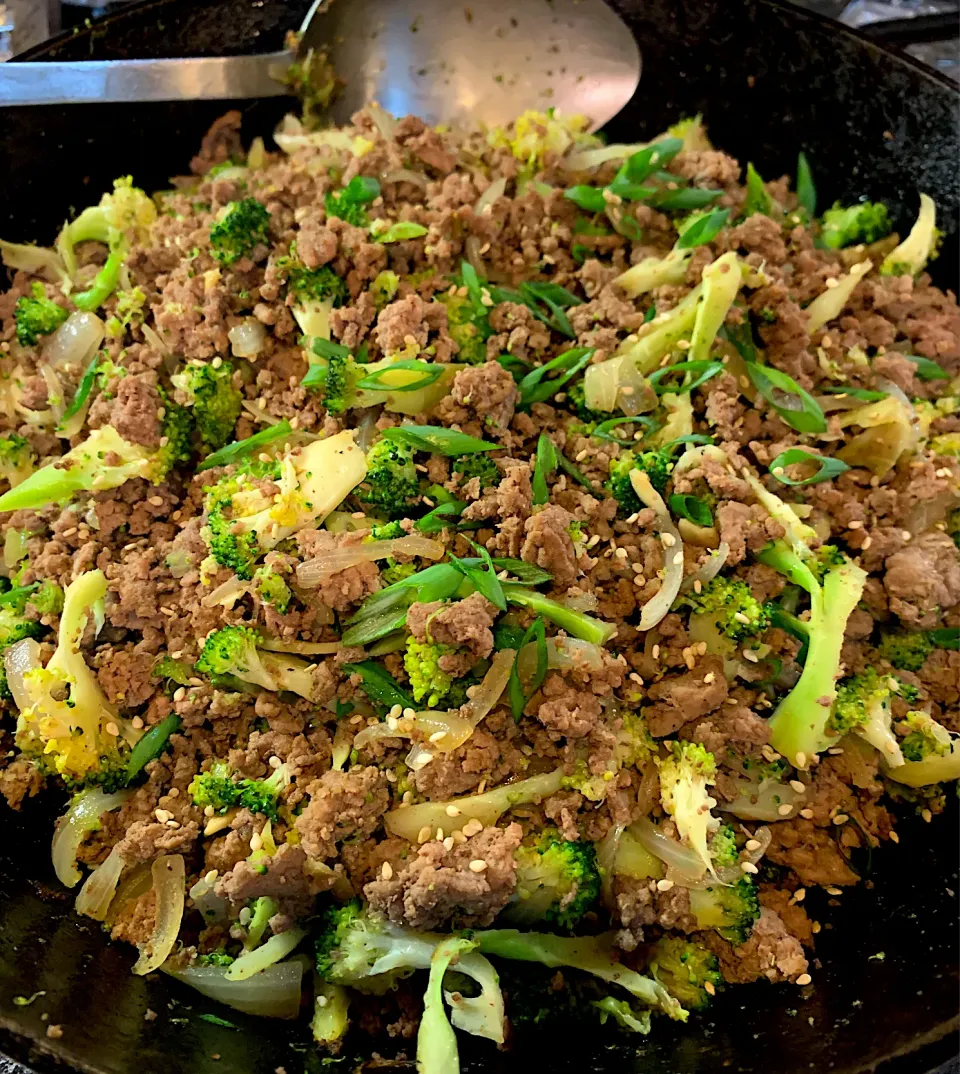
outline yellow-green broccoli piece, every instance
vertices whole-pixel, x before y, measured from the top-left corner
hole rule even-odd
[[[13,487],[23,482],[33,473],[36,457],[28,440],[17,434],[11,434],[6,437],[0,438],[0,476],[4,479]]]
[[[769,624],[769,615],[762,604],[753,595],[748,585],[741,580],[718,575],[697,593],[689,592],[683,599],[692,607],[695,614],[709,617],[723,634],[737,643],[762,632]]]
[[[676,999],[688,1010],[702,1010],[708,1006],[716,992],[722,985],[717,957],[700,945],[686,939],[665,935],[655,943],[650,953],[649,966],[651,974]]]
[[[212,362],[191,361],[181,372],[174,375],[171,379],[174,386],[182,391],[187,399],[186,405],[191,411],[202,450],[207,454],[218,450],[231,439],[237,419],[242,409],[242,395],[233,383],[233,365],[218,359]]]
[[[428,708],[435,708],[449,692],[453,683],[453,677],[439,667],[440,657],[456,652],[454,648],[448,645],[432,642],[419,642],[411,635],[407,640],[404,658],[404,666],[410,680],[410,687],[416,702],[425,701]]]
[[[40,337],[52,333],[68,318],[68,311],[47,297],[43,283],[36,282],[31,285],[31,297],[22,296],[17,300],[14,311],[16,337],[21,346],[27,347],[36,345]]]
[[[520,926],[548,923],[563,928],[572,928],[595,904],[600,892],[601,881],[594,844],[583,841],[568,841],[555,829],[548,829],[540,834],[533,844],[521,846],[515,854],[517,865],[517,882],[514,894],[503,914],[505,920]]]
[[[228,203],[220,212],[210,229],[210,242],[212,256],[223,265],[230,266],[242,258],[250,257],[258,245],[267,245],[269,241],[270,214],[260,202],[253,198],[248,198]]]

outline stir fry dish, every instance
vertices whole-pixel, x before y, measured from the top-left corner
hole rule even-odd
[[[309,1017],[318,1046],[336,1052],[348,1031],[406,1038],[423,1074],[457,1071],[457,1031],[500,1044],[529,1024],[596,1023],[611,1040],[693,1018],[733,984],[817,988],[812,961],[828,900],[862,878],[867,856],[913,813],[932,821],[960,776],[960,310],[925,272],[939,245],[935,203],[919,190],[916,221],[897,233],[883,203],[817,206],[814,166],[800,153],[796,177],[766,178],[712,146],[699,116],[641,144],[605,144],[581,118],[527,112],[504,130],[436,129],[370,105],[345,129],[317,129],[288,116],[270,152],[259,138],[244,149],[236,112],[215,123],[186,174],[150,196],[127,175],[62,228],[52,247],[0,243],[11,286],[0,298],[3,793],[12,808],[34,810],[33,795],[64,803],[52,837],[53,869],[82,914],[137,951],[134,975],[162,971],[227,1007],[271,1018]]]

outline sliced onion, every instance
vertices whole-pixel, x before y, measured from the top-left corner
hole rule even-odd
[[[581,612],[591,612],[596,611],[599,605],[599,601],[597,597],[594,593],[580,593],[574,596],[561,599],[560,603],[574,611]]]
[[[397,121],[394,117],[375,101],[371,101],[365,109],[385,141],[392,141],[396,133]]]
[[[377,426],[378,414],[376,408],[366,408],[357,428],[357,444],[364,453],[369,449],[377,435],[378,431]]]
[[[630,831],[626,829],[620,839],[612,870],[614,874],[637,880],[652,879],[661,879],[664,875],[663,862],[643,845]]]
[[[160,965],[161,970],[207,997],[244,1013],[265,1017],[293,1019],[298,1016],[301,1004],[301,984],[304,968],[298,960],[274,964],[251,979],[240,981],[227,979],[225,967],[190,966],[182,969],[169,962]]]
[[[224,978],[228,981],[244,981],[278,963],[295,949],[306,935],[306,930],[296,926],[273,936],[260,946],[239,956],[226,970]]]
[[[77,369],[85,368],[102,343],[104,336],[104,324],[96,314],[83,311],[77,311],[70,314],[64,322],[50,335],[45,339],[41,354],[42,360],[50,364],[55,370],[70,365]]]
[[[616,161],[623,160],[644,148],[647,143],[627,144],[614,143],[609,145],[601,146],[595,148],[575,150],[567,155],[562,161],[563,168],[570,171],[580,171],[591,170],[609,161]]]
[[[677,874],[677,881],[687,886],[700,880],[706,871],[704,863],[696,851],[667,836],[655,826],[649,818],[644,817],[629,826],[629,832],[645,850],[660,860]]]
[[[662,542],[666,534],[672,536],[673,544],[664,543],[663,549],[664,563],[663,577],[657,594],[643,606],[638,627],[639,631],[646,631],[657,625],[670,610],[679,592],[684,570],[682,538],[673,521],[661,496],[653,487],[647,475],[639,470],[633,469],[630,476],[634,490],[642,503],[656,512]]]
[[[222,606],[228,609],[233,607],[237,600],[248,592],[251,587],[251,583],[240,579],[235,574],[202,597],[200,602],[202,607],[209,608]]]
[[[228,333],[232,354],[236,357],[250,359],[255,358],[264,350],[267,340],[267,334],[265,326],[259,321],[254,318],[246,318],[244,321],[230,329]]]
[[[596,861],[601,878],[601,899],[604,906],[609,910],[614,910],[616,906],[613,887],[615,874],[614,870],[619,844],[625,830],[625,825],[613,825],[603,839],[595,845]]]
[[[487,207],[492,205],[505,193],[508,179],[504,176],[500,177],[492,181],[477,200],[474,206],[474,212],[478,215],[482,215]]]
[[[169,347],[152,327],[146,324],[142,324],[140,329],[148,345],[160,355],[166,358],[172,357],[172,353]]]
[[[595,644],[570,637],[548,638],[546,643],[548,667],[552,669],[582,669],[595,672],[601,671],[604,665],[603,650]],[[529,643],[520,650],[517,666],[521,680],[529,680],[535,673],[537,661],[537,643]]]
[[[49,282],[62,284],[67,278],[68,274],[62,258],[55,250],[30,244],[15,244],[0,240],[0,260],[7,267],[14,270],[21,270],[33,275],[41,276]]]
[[[152,885],[152,877],[149,863],[144,862],[135,866],[124,875],[110,904],[109,909],[104,919],[106,925],[112,928],[123,906],[129,901],[137,898],[149,891]]]
[[[26,673],[41,667],[39,643],[34,639],[25,639],[8,647],[3,653],[4,665],[8,686],[18,709],[22,713],[33,705],[33,697],[24,680]]]
[[[772,822],[795,816],[804,803],[805,795],[795,790],[790,784],[771,781],[764,781],[758,784],[745,779],[737,779],[735,783],[738,796],[731,802],[719,802],[717,808],[745,820],[760,820]],[[789,806],[791,811],[785,815],[779,811],[784,806]]]
[[[335,732],[332,747],[332,755],[331,764],[333,770],[341,771],[349,758],[353,748],[353,742],[347,729],[343,724],[339,724]]]
[[[189,895],[196,909],[201,915],[207,926],[225,923],[228,919],[228,908],[227,901],[221,896],[216,894],[216,881],[208,881],[204,875],[189,890]]]
[[[458,747],[470,737],[477,726],[497,704],[509,680],[516,655],[515,649],[503,649],[497,653],[481,683],[467,703],[458,710],[445,713],[419,713],[413,719],[418,731],[426,735],[428,742],[416,745],[407,758],[407,764],[417,770],[423,766],[422,758],[425,753],[431,756],[436,751],[449,752]]]
[[[268,651],[286,653],[294,653],[304,655],[330,655],[340,651],[343,643],[337,642],[318,643],[294,641],[285,641],[265,635],[258,643],[257,647]]]
[[[27,542],[29,535],[29,531],[16,529],[11,527],[7,531],[4,541],[3,556],[4,565],[9,569],[13,569],[27,555]]]
[[[153,862],[151,870],[156,901],[156,914],[154,932],[140,949],[140,956],[132,971],[136,975],[143,976],[158,969],[165,961],[175,946],[182,921],[185,901],[185,865],[182,855],[162,855]]]
[[[268,425],[275,425],[284,420],[270,415],[264,410],[255,405],[252,401],[244,399],[242,402],[242,406],[249,416],[261,424]]]
[[[89,875],[79,893],[75,903],[75,908],[78,913],[100,921],[104,920],[116,892],[120,877],[126,863],[115,846],[104,862]]]
[[[384,183],[397,182],[405,182],[417,186],[426,194],[428,187],[428,182],[426,176],[421,173],[408,169],[396,169],[384,174],[381,181]]]
[[[56,424],[60,423],[65,409],[63,384],[55,369],[48,362],[41,361],[36,368],[44,380],[47,388],[49,407],[48,413],[52,416]]]
[[[707,560],[698,566],[696,570],[681,582],[681,590],[685,592],[694,586],[698,580],[704,586],[718,575],[726,563],[730,550],[729,544],[725,541],[721,541],[717,548],[713,550]]]
[[[400,538],[368,541],[334,548],[300,564],[296,569],[297,583],[306,588],[316,587],[327,576],[364,562],[371,562],[400,554],[438,560],[445,554],[445,547],[439,542],[416,534]]]
[[[77,867],[76,853],[86,834],[99,828],[101,814],[120,807],[129,796],[130,791],[122,791],[109,795],[96,788],[91,788],[80,793],[75,797],[64,815],[59,818],[56,824],[51,846],[52,863],[58,880],[71,889],[83,878]]]

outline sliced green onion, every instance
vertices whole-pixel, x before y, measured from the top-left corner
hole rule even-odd
[[[797,200],[811,221],[816,215],[816,206],[817,194],[809,163],[804,152],[800,151],[798,155],[796,185]]]
[[[595,352],[595,348],[572,348],[529,373],[519,382],[520,399],[517,407],[522,410],[527,409],[535,403],[544,401],[552,396],[583,370],[589,362]],[[548,373],[557,372],[561,374],[553,379],[545,379]]]
[[[243,440],[229,444],[208,456],[196,468],[201,471],[220,466],[232,464],[270,444],[290,436],[292,432],[289,422],[285,419]]]
[[[711,242],[724,227],[730,215],[730,209],[720,209],[711,212],[697,219],[681,233],[676,244],[678,248],[689,249]]]
[[[565,190],[564,197],[586,211],[596,213],[605,210],[607,202],[604,197],[602,189],[587,185],[577,185]]]
[[[421,224],[410,221],[401,221],[392,225],[379,235],[375,235],[376,240],[382,244],[387,244],[422,237],[428,233],[428,229]]]
[[[75,394],[71,402],[66,409],[60,423],[60,428],[67,421],[78,413],[86,403],[92,391],[101,360],[101,354],[97,353],[88,365],[82,377]]]
[[[126,772],[126,782],[128,783],[137,776],[146,765],[164,751],[172,734],[178,730],[180,725],[180,717],[176,714],[171,714],[144,734],[133,747],[128,762]]]
[[[345,358],[349,356],[351,352],[346,346],[320,337],[316,337],[312,339],[311,348],[316,355],[329,360],[331,358]]]
[[[776,368],[745,360],[747,372],[754,386],[786,424],[797,431],[808,433],[818,433],[826,431],[827,423],[823,412],[816,400],[789,376]]]
[[[474,454],[485,451],[498,450],[498,445],[484,441],[455,430],[442,427],[406,425],[396,427],[384,430],[382,435],[386,439],[405,444],[419,451],[441,454],[452,457],[465,454]]]
[[[949,374],[937,363],[925,357],[909,354],[905,354],[902,356],[917,365],[916,376],[920,379],[926,381],[949,379]]]
[[[816,454],[801,448],[791,448],[778,455],[771,463],[769,469],[772,476],[782,484],[790,486],[803,486],[815,484],[830,480],[849,470],[849,466],[841,460]],[[791,479],[785,472],[785,468],[797,464],[812,464],[818,468],[812,476],[799,480]]]
[[[669,499],[669,506],[672,513],[681,517],[700,527],[708,527],[713,525],[713,516],[709,505],[694,495],[686,494],[672,494]]]
[[[558,455],[555,444],[546,433],[541,433],[538,440],[534,473],[532,481],[533,499],[533,505],[539,505],[547,503],[549,499],[549,489],[547,481],[556,471],[558,464]]]
[[[517,723],[521,718],[526,704],[543,683],[548,669],[548,656],[544,620],[539,616],[525,631],[520,641],[509,679],[508,691],[513,717]],[[518,666],[523,646],[535,641],[537,661],[535,671],[525,690],[519,676]]]
[[[443,376],[445,369],[443,365],[425,362],[417,359],[408,359],[395,362],[360,379],[355,386],[359,390],[404,392],[420,390],[434,383]],[[384,377],[396,370],[405,370],[423,373],[420,378],[403,385],[384,384]]]
[[[589,436],[609,442],[623,444],[623,439],[612,434],[612,430],[619,425],[630,423],[636,423],[650,427],[653,423],[652,419],[638,416],[608,419],[599,423]]]
[[[476,566],[449,553],[449,558],[453,564],[475,587],[484,597],[502,611],[506,610],[507,605],[506,600],[496,569],[486,548],[477,544],[469,539],[465,538],[468,542],[480,556],[483,564],[483,568]]]
[[[650,201],[651,205],[663,211],[683,211],[700,209],[708,205],[721,195],[723,191],[715,190],[706,190],[698,188],[689,188],[674,191],[658,192]]]
[[[343,665],[341,670],[348,675],[356,674],[360,676],[362,688],[370,699],[383,705],[389,709],[398,704],[403,708],[415,708],[414,699],[406,692],[386,669],[374,661],[367,661]]]
[[[849,396],[856,399],[867,402],[879,401],[887,397],[888,393],[876,390],[870,390],[840,385],[838,386],[827,386],[820,389],[825,393],[840,396]]]
[[[668,391],[676,394],[687,394],[724,370],[724,366],[722,362],[714,360],[700,360],[675,364],[660,368],[648,376],[648,381],[654,388],[658,395]],[[674,386],[660,383],[670,376],[694,377],[678,386]]]

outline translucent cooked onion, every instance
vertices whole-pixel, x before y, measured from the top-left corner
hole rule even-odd
[[[590,170],[610,161],[616,161],[623,160],[644,148],[647,143],[627,144],[616,143],[594,148],[576,150],[568,154],[562,161],[563,168],[572,172]]]
[[[75,908],[78,913],[100,921],[104,921],[116,891],[125,863],[115,846],[103,863],[92,872],[84,883],[75,902]]]
[[[27,672],[42,667],[39,657],[40,649],[38,642],[33,639],[24,639],[8,647],[3,653],[4,665],[8,686],[18,709],[22,712],[33,704],[32,696],[25,684],[24,677]]]
[[[630,475],[634,490],[642,503],[655,511],[663,543],[664,567],[660,589],[654,597],[642,607],[638,630],[647,631],[658,624],[670,610],[680,590],[684,571],[682,538],[673,521],[661,496],[653,487],[647,475],[636,468]],[[666,540],[667,535],[673,538],[672,543]]]
[[[149,863],[145,862],[137,865],[124,875],[118,887],[104,919],[104,924],[111,928],[124,904],[131,900],[136,899],[150,890],[152,883],[152,877]]]
[[[385,141],[389,142],[393,140],[397,127],[397,120],[376,102],[370,102],[366,107],[366,111]]]
[[[474,210],[477,215],[483,215],[488,206],[492,206],[499,198],[503,196],[506,190],[507,179],[504,175],[491,182],[478,199],[474,206]]]
[[[597,610],[599,603],[597,596],[593,593],[581,593],[571,597],[564,597],[560,602],[566,607],[577,612],[584,612],[589,613]]]
[[[613,866],[613,874],[638,880],[663,878],[664,873],[663,862],[640,842],[629,830],[625,830],[620,838]]]
[[[164,357],[170,357],[172,353],[167,345],[153,328],[144,323],[141,327],[141,331],[148,345],[159,354]]]
[[[273,936],[260,946],[239,956],[226,970],[224,978],[228,981],[244,981],[278,963],[295,949],[306,935],[306,930],[298,927],[294,927]]]
[[[66,280],[68,274],[62,258],[55,250],[30,244],[15,244],[0,240],[0,260],[7,267],[14,270],[21,270],[33,275],[41,276],[49,282],[60,283]]]
[[[132,971],[136,975],[144,976],[156,970],[163,964],[174,948],[182,921],[185,901],[185,865],[182,855],[162,855],[153,862],[151,870],[156,901],[155,927],[152,934],[140,949],[140,956]]]
[[[160,966],[161,970],[207,997],[247,1014],[265,1017],[295,1019],[299,1013],[301,1002],[301,984],[304,968],[300,962],[294,960],[273,965],[251,978],[241,981],[227,979],[225,967],[192,966],[180,969],[168,962]]]
[[[254,318],[248,318],[228,331],[228,336],[232,353],[236,357],[249,359],[255,358],[264,350],[267,340],[267,334],[265,326],[259,321]]]
[[[697,569],[681,582],[681,590],[686,591],[693,587],[698,580],[704,586],[720,573],[725,564],[730,552],[730,545],[725,541],[721,541],[705,562],[699,565]]]
[[[772,822],[794,816],[803,805],[804,794],[797,792],[790,784],[771,781],[757,783],[744,779],[737,779],[735,784],[738,795],[732,802],[718,802],[718,809],[744,820],[760,820]],[[789,806],[791,810],[787,815],[780,812],[782,806]]]
[[[232,608],[236,601],[250,590],[251,583],[240,579],[234,575],[202,597],[200,602],[202,607],[209,608],[220,606],[227,608]]]
[[[56,370],[62,369],[65,365],[70,365],[77,369],[85,368],[102,343],[104,336],[104,324],[96,314],[83,311],[77,311],[70,314],[64,322],[50,335],[44,341],[41,354],[42,361],[48,363]]]
[[[225,923],[228,919],[228,909],[226,900],[215,893],[216,881],[208,881],[204,875],[189,889],[189,896],[207,926]]]
[[[243,408],[249,416],[259,423],[265,425],[275,425],[280,423],[283,419],[277,418],[268,414],[249,400],[243,399],[242,404]]]
[[[357,427],[357,435],[356,442],[358,447],[365,452],[369,449],[378,433],[377,426],[378,414],[375,409],[366,409]]]
[[[60,423],[65,409],[64,400],[65,393],[62,382],[53,366],[41,360],[37,368],[45,383],[47,388],[49,412],[56,424]]]
[[[65,814],[59,818],[56,824],[51,846],[52,863],[58,880],[68,888],[74,888],[83,876],[77,868],[76,853],[86,834],[99,828],[101,814],[120,807],[129,796],[130,791],[122,791],[109,795],[97,788],[91,788],[76,795]]]
[[[685,886],[700,880],[706,871],[702,860],[695,850],[685,846],[661,832],[648,818],[644,817],[632,824],[628,831],[644,849],[664,863],[677,874],[676,879]]]
[[[604,667],[603,650],[595,644],[578,639],[567,637],[546,639],[548,667],[552,669],[580,668],[596,672]],[[537,643],[531,643],[521,648],[517,665],[521,680],[531,679],[536,671],[537,657]]]
[[[508,682],[516,655],[515,649],[503,649],[496,654],[484,678],[470,699],[458,710],[445,713],[437,712],[419,713],[413,718],[416,728],[428,738],[428,743],[414,746],[407,758],[407,764],[415,770],[422,767],[436,751],[448,752],[456,748],[468,739],[478,725],[497,704]]]
[[[354,738],[352,744],[354,748],[359,750],[377,741],[385,739],[411,739],[415,724],[413,720],[405,719],[394,727],[386,722],[378,722],[368,725],[360,730]],[[350,750],[349,738],[345,743],[348,755]]]
[[[371,562],[400,554],[438,560],[443,557],[446,548],[439,542],[416,534],[400,538],[368,541],[335,548],[297,566],[296,575],[298,584],[306,588],[316,587],[327,576],[363,562]]]
[[[257,647],[268,651],[286,653],[294,653],[302,655],[330,655],[340,651],[343,645],[339,642],[316,643],[311,642],[285,641],[265,635],[258,643]]]
[[[397,169],[386,173],[382,178],[382,183],[397,182],[406,182],[418,187],[426,194],[428,183],[426,176],[421,173],[408,169]]]
[[[27,554],[27,541],[29,534],[27,530],[19,530],[11,527],[7,531],[4,541],[3,556],[4,566],[12,570]]]

